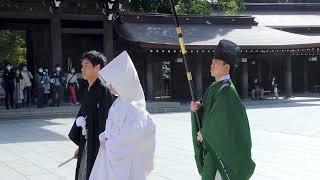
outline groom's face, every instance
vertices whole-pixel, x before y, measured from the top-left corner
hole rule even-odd
[[[100,65],[93,66],[93,65],[90,60],[86,59],[85,58],[82,62],[82,66],[81,70],[83,78],[86,80],[94,80],[98,77],[98,73],[100,70]]]

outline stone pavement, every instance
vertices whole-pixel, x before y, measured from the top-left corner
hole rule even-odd
[[[62,106],[58,107],[50,107],[38,108],[35,106],[27,107],[23,107],[18,109],[14,109],[6,110],[4,104],[3,106],[0,102],[0,120],[3,119],[15,119],[28,118],[37,117],[37,119],[41,118],[50,117],[56,117],[58,113],[60,118],[65,117],[70,117],[75,116],[78,112],[80,105],[75,105],[68,103],[64,103]],[[177,102],[165,101],[150,101],[152,102],[147,102],[147,110],[151,113],[162,113],[181,112],[185,112],[189,110],[189,104]]]
[[[251,179],[254,180],[299,180],[303,179],[314,180],[319,179],[320,155],[320,100],[316,98],[302,98],[291,102],[259,104],[259,103],[248,105],[248,114],[250,123],[253,142],[253,158],[257,165],[255,173]],[[67,135],[73,121],[73,118],[57,118],[35,119],[0,120],[0,179],[7,180],[65,180],[63,179],[72,180],[74,176],[75,161],[57,169],[58,164],[72,156],[76,147],[68,140]],[[193,158],[193,151],[191,139],[191,130],[189,117],[189,113],[171,113],[167,114],[152,114],[157,124],[157,143],[155,165],[155,169],[149,178],[151,180],[195,180],[200,179]]]

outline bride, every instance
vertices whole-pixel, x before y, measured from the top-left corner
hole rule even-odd
[[[145,180],[154,167],[153,160],[154,160],[155,142],[155,133],[156,127],[150,115],[146,109],[146,104],[143,90],[140,83],[137,72],[127,52],[125,50],[99,72],[100,77],[109,89],[111,93],[118,97],[114,102],[109,111],[109,115],[106,121],[105,131],[99,135],[100,144],[100,148],[89,179],[92,180]]]

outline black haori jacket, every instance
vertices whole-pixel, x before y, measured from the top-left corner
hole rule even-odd
[[[109,91],[101,83],[99,79],[97,79],[88,91],[88,82],[84,83],[84,87],[82,87],[83,95],[81,103],[81,107],[78,113],[77,117],[81,116],[86,117],[87,139],[87,179],[89,179],[90,173],[94,164],[100,144],[99,139],[99,134],[105,130],[105,125],[108,114],[109,109],[113,102],[113,98]],[[75,121],[72,127],[68,136],[75,144],[79,146],[79,151],[75,179],[77,180],[78,176],[81,158],[83,150],[86,140],[82,133],[81,127],[77,127]]]

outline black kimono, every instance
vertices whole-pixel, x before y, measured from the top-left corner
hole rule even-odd
[[[13,100],[14,84],[14,75],[15,77],[13,70],[11,70],[5,69],[3,75],[3,87],[5,91],[5,100],[6,108],[9,109],[9,101],[12,109],[13,107]]]
[[[75,179],[78,179],[81,156],[87,141],[87,149],[86,179],[89,179],[90,173],[94,164],[99,148],[100,144],[99,139],[99,134],[105,130],[105,125],[108,114],[109,109],[113,102],[112,96],[108,90],[102,85],[99,79],[97,79],[88,90],[88,82],[84,83],[81,105],[81,107],[77,116],[77,117],[81,116],[86,117],[87,139],[84,136],[83,137],[81,127],[77,127],[75,122],[68,136],[73,142],[79,146],[78,160],[77,165]]]

